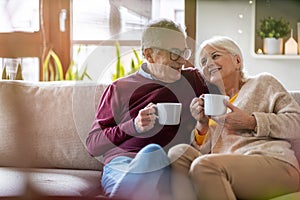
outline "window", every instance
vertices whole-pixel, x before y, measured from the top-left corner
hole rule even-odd
[[[24,27],[16,26],[5,31],[0,32],[0,62],[3,68],[4,60],[1,58],[20,58],[24,63],[22,66],[23,74],[28,74],[23,78],[37,81],[42,79],[42,63],[49,49],[54,50],[62,62],[64,73],[73,59],[79,67],[88,66],[88,71],[94,81],[102,77],[108,77],[110,82],[110,75],[104,75],[103,70],[111,66],[116,58],[115,49],[115,42],[119,41],[121,48],[122,60],[124,64],[130,66],[125,63],[131,59],[133,48],[139,50],[140,46],[140,38],[143,25],[151,19],[162,17],[167,17],[186,25],[189,37],[195,38],[195,22],[196,0],[86,0],[11,0],[0,0],[1,20],[6,11],[6,6],[7,2],[13,2],[17,1],[21,2],[19,8],[25,9],[31,13],[24,18],[28,19],[24,24],[26,28],[26,33]],[[8,21],[0,20],[0,27],[8,26]],[[61,13],[65,14],[65,20],[60,20]],[[186,9],[190,10],[187,12],[183,11]],[[36,3],[39,3],[38,10]],[[31,74],[31,78],[27,77]]]
[[[38,32],[40,28],[39,23],[39,0],[29,0],[25,1],[21,0],[0,0],[0,20],[1,18],[0,27],[0,32],[3,35],[9,33],[14,33],[19,32],[18,34]],[[24,79],[29,80],[39,80],[39,63],[37,57],[28,57],[24,58],[20,58],[20,63],[22,67],[22,72]],[[8,48],[7,46],[4,47],[6,55],[1,55],[0,62],[0,66],[1,72],[6,64],[6,57],[15,57],[14,55],[7,53],[8,49],[19,48],[16,44],[11,45],[11,42]]]
[[[0,26],[0,32],[3,33],[13,32],[17,31],[28,32],[37,32],[39,29],[39,0],[0,0],[0,17],[1,21]]]
[[[180,23],[184,26],[184,0],[121,0],[117,1],[109,0],[73,0],[73,26],[72,35],[73,59],[80,67],[87,66],[89,74],[92,76],[93,80],[107,83],[111,81],[112,76],[114,69],[114,64],[116,61],[116,40],[120,45],[120,49],[122,57],[121,60],[126,70],[129,70],[131,58],[134,57],[132,49],[140,50],[140,41],[142,30],[145,24],[152,19],[163,17],[172,19]],[[80,53],[77,52],[80,48]]]
[[[18,25],[12,32],[8,31],[0,33],[0,73],[2,73],[2,69],[4,66],[5,60],[2,58],[20,58],[21,60],[22,70],[25,80],[30,80],[37,81],[42,80],[42,76],[41,69],[44,58],[49,49],[52,49],[59,55],[65,71],[70,63],[70,32],[69,28],[70,24],[69,12],[70,4],[70,0],[25,0],[0,0],[3,10],[7,11],[7,3],[15,2],[19,5],[18,9],[28,11],[24,13],[30,13],[26,18],[30,19],[30,14],[35,15],[32,18],[32,26],[36,20],[39,21],[39,26],[34,25],[35,28],[25,32],[23,26],[22,31]],[[65,21],[65,26],[66,30],[64,32],[60,31],[59,14],[63,8],[67,11],[68,15]],[[30,1],[35,3],[31,10],[29,9],[31,4]],[[1,25],[6,23],[1,19],[0,23]],[[25,25],[31,24],[27,19]],[[36,3],[39,3],[37,11],[36,7],[37,7]],[[23,11],[17,11],[23,14]],[[17,24],[23,24],[22,22]],[[38,12],[38,15],[35,13]]]

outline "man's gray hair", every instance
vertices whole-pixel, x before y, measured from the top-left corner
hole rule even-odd
[[[142,51],[146,48],[155,47],[159,47],[163,46],[164,40],[165,40],[169,38],[173,38],[171,36],[178,36],[182,37],[183,36],[185,40],[187,36],[185,31],[181,25],[169,19],[161,18],[163,19],[157,19],[152,21],[148,24],[145,27],[142,35],[141,46]]]

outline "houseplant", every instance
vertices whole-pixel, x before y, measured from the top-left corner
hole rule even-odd
[[[131,58],[130,70],[128,71],[126,71],[124,66],[121,61],[120,46],[118,42],[117,41],[115,45],[116,47],[116,51],[117,61],[115,67],[115,72],[112,76],[112,79],[113,81],[119,78],[121,78],[127,75],[129,75],[137,71],[139,71],[138,70],[143,62],[143,61],[140,57],[136,49],[134,49],[132,50],[135,57],[135,59],[133,58]]]
[[[24,80],[23,77],[22,72],[22,68],[20,62],[17,67],[17,71],[16,75],[15,80]],[[10,79],[10,78],[7,74],[6,69],[6,65],[5,65],[3,70],[2,73],[2,80],[6,79]]]
[[[51,49],[50,49],[43,63],[43,81],[52,81],[73,80],[83,80],[85,76],[86,77],[91,80],[93,80],[92,79],[87,72],[87,67],[86,65],[82,73],[80,73],[77,64],[72,60],[64,76],[62,64],[57,54]],[[78,55],[80,51],[80,46],[76,54]]]
[[[278,19],[276,19],[272,17],[268,17],[261,19],[259,25],[259,29],[257,31],[258,36],[260,36],[263,41],[263,50],[265,54],[282,54],[283,50],[283,38],[287,36],[290,32],[290,24],[282,18]]]

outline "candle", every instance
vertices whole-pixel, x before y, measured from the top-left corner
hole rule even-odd
[[[262,48],[261,50],[260,48],[257,50],[257,54],[263,54]]]

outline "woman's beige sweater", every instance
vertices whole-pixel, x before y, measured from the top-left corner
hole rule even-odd
[[[199,148],[202,153],[214,153],[237,154],[250,155],[257,154],[274,157],[289,163],[299,169],[298,162],[292,149],[289,141],[300,137],[300,107],[278,80],[275,79],[271,74],[264,73],[248,79],[241,89],[234,103],[234,105],[250,114],[254,115],[256,119],[258,128],[256,133],[250,130],[239,131],[234,133],[230,132],[220,125],[210,130],[203,145]]]

